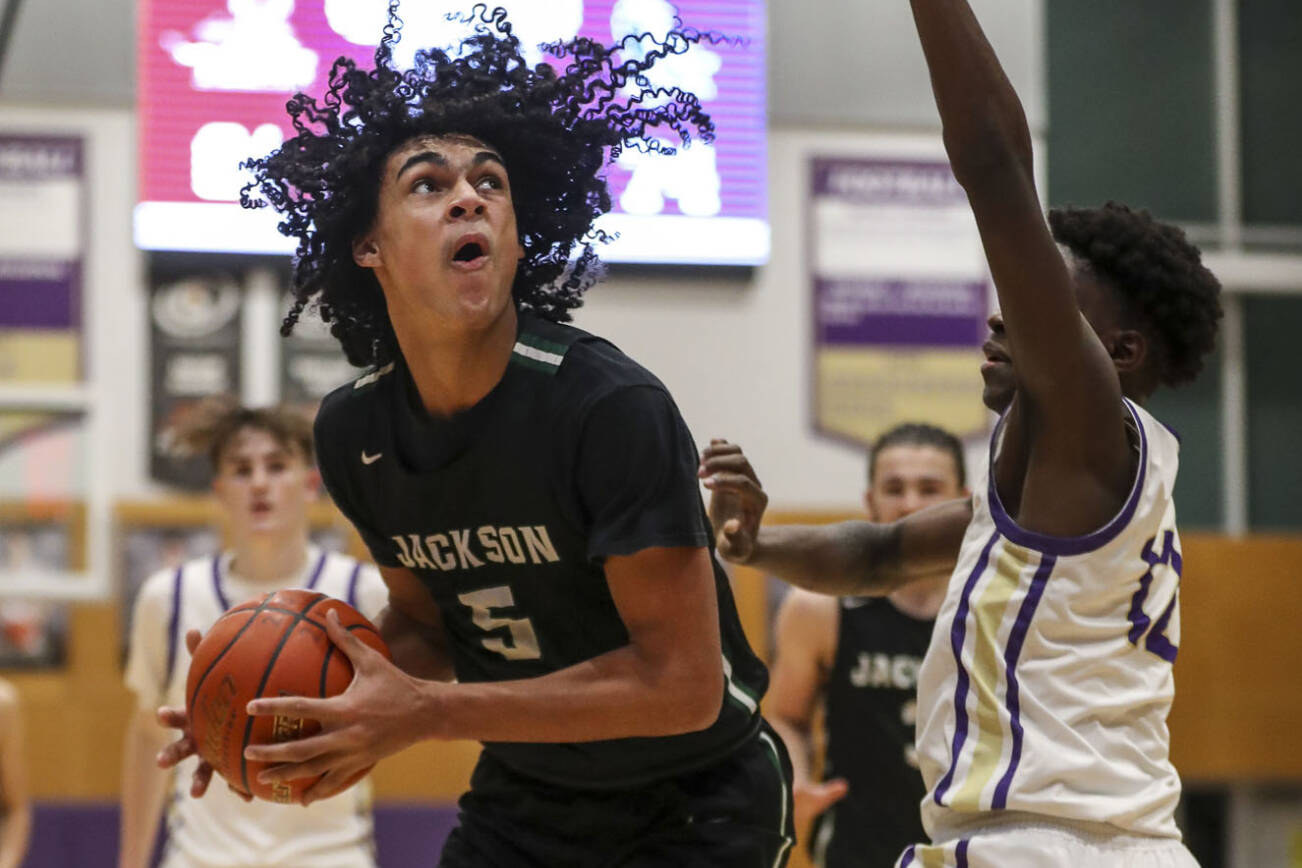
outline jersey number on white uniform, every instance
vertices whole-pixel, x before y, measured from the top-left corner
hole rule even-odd
[[[1157,537],[1149,539],[1142,548],[1141,557],[1148,565],[1148,569],[1140,579],[1140,586],[1132,598],[1129,619],[1132,624],[1127,639],[1137,647],[1142,647],[1170,663],[1174,663],[1179,647],[1171,641],[1166,632],[1178,601],[1178,583],[1182,570],[1182,558],[1175,546],[1173,531],[1167,529],[1164,533],[1162,551],[1155,554],[1154,547]],[[1156,569],[1167,565],[1176,572],[1177,588],[1171,599],[1154,623],[1143,610]]]
[[[472,623],[485,632],[494,632],[506,627],[510,634],[509,640],[499,636],[486,636],[481,641],[484,647],[511,660],[539,659],[541,655],[535,631],[529,619],[498,617],[494,616],[492,610],[509,608],[515,605],[510,586],[499,586],[458,595],[459,601],[472,610]]]

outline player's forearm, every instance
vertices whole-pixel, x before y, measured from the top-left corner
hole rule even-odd
[[[124,745],[123,757],[119,863],[119,868],[145,868],[149,862],[170,774],[158,768],[155,756],[166,742],[166,732],[143,712],[138,713],[129,725]]]
[[[717,717],[723,701],[724,680],[718,651],[697,662],[691,661],[663,664],[648,661],[630,644],[584,662],[534,679],[432,686],[426,711],[430,736],[443,739],[519,742],[583,742],[616,738],[669,736],[707,728]]]
[[[956,177],[971,192],[971,185],[1001,171],[1021,171],[1029,177],[1033,171],[1030,132],[1021,103],[966,0],[911,0],[912,10],[931,77],[933,89],[943,125],[945,143]]]
[[[896,527],[860,521],[849,521],[835,524],[803,526],[797,525],[780,525],[761,527],[748,565],[774,575],[790,584],[819,593],[833,595],[885,595],[906,579],[900,559],[899,536]]]
[[[422,679],[437,681],[452,681],[455,676],[444,636],[441,628],[422,623],[404,614],[393,606],[388,606],[376,617],[377,627],[388,646],[396,665],[407,673]]]

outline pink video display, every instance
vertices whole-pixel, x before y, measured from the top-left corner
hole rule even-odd
[[[292,135],[284,104],[297,91],[320,96],[332,61],[343,54],[369,65],[386,19],[387,0],[141,0],[138,37],[139,197],[134,216],[134,239],[142,249],[253,253],[291,253],[294,243],[276,232],[273,212],[241,210],[237,197],[248,176],[237,165],[245,158],[267,154]],[[544,54],[532,46],[581,35],[611,43],[633,33],[664,34],[678,16],[686,27],[725,35],[726,41],[700,43],[655,69],[657,86],[677,85],[696,94],[716,123],[717,137],[711,145],[697,142],[671,156],[627,150],[608,171],[614,206],[598,226],[619,236],[597,251],[608,262],[749,265],[765,263],[769,253],[766,176],[765,4],[759,0],[549,0],[508,0],[504,5],[527,53]],[[418,47],[456,45],[470,30],[451,13],[468,13],[472,7],[454,0],[406,0],[399,12],[405,26],[394,59],[406,66]]]

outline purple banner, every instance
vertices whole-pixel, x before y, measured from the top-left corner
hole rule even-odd
[[[59,178],[81,178],[83,174],[82,140],[76,138],[11,135],[0,136],[0,180],[11,181],[41,181]]]
[[[817,338],[820,344],[857,346],[867,344],[916,345],[970,347],[980,341],[986,312],[986,288],[984,283],[892,280],[837,280],[815,279]]]
[[[29,263],[0,260],[0,328],[73,329],[80,324],[80,262],[33,262]]]
[[[812,193],[814,197],[830,197],[860,204],[889,204],[894,203],[923,206],[966,204],[966,196],[947,163],[935,161],[919,161],[816,158],[813,162]]]
[[[0,135],[0,184],[6,185],[6,195],[0,199],[0,298],[0,329],[27,329],[77,331],[81,323],[81,261],[84,242],[84,169],[83,142],[75,137]]]

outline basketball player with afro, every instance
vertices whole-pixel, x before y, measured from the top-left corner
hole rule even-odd
[[[911,0],[954,172],[970,197],[1002,310],[992,317],[982,370],[985,404],[1003,414],[992,436],[989,467],[970,498],[932,507],[889,525],[853,523],[815,528],[757,528],[766,498],[740,449],[720,440],[707,449],[703,467],[724,554],[810,589],[833,594],[884,594],[929,572],[953,572],[918,682],[918,754],[925,785],[921,817],[933,843],[905,849],[900,867],[1194,866],[1173,818],[1181,783],[1169,760],[1166,718],[1174,692],[1171,667],[1178,651],[1180,551],[1172,498],[1178,461],[1178,440],[1141,406],[1156,389],[1192,380],[1213,346],[1220,311],[1218,285],[1180,231],[1122,205],[1053,212],[1046,226],[1033,181],[1031,140],[1022,108],[966,0]]]
[[[656,133],[685,144],[714,130],[693,94],[650,86],[656,61],[711,37],[682,28],[634,53],[581,38],[548,47],[560,64],[528,66],[503,12],[477,11],[478,31],[455,56],[431,49],[404,72],[392,67],[392,47],[400,33],[395,4],[372,70],[337,60],[323,101],[299,95],[288,104],[298,134],[267,158],[255,160],[247,204],[269,203],[283,214],[282,231],[299,239],[288,330],[308,302],[316,304],[350,359],[371,372],[326,397],[315,422],[323,478],[333,498],[366,540],[390,590],[390,605],[379,621],[399,666],[368,650],[331,620],[331,635],[358,670],[350,689],[333,699],[274,698],[250,702],[250,713],[318,719],[323,733],[300,741],[246,748],[247,758],[280,764],[262,774],[270,782],[325,774],[303,797],[308,803],[332,795],[357,771],[422,739],[477,739],[485,745],[439,864],[447,866],[781,866],[791,845],[790,761],[757,710],[768,676],[744,638],[700,495],[694,442],[664,385],[608,342],[562,323],[596,277],[593,221],[612,204],[601,172],[623,147],[654,147]],[[190,750],[184,736],[164,753],[164,764]]]

